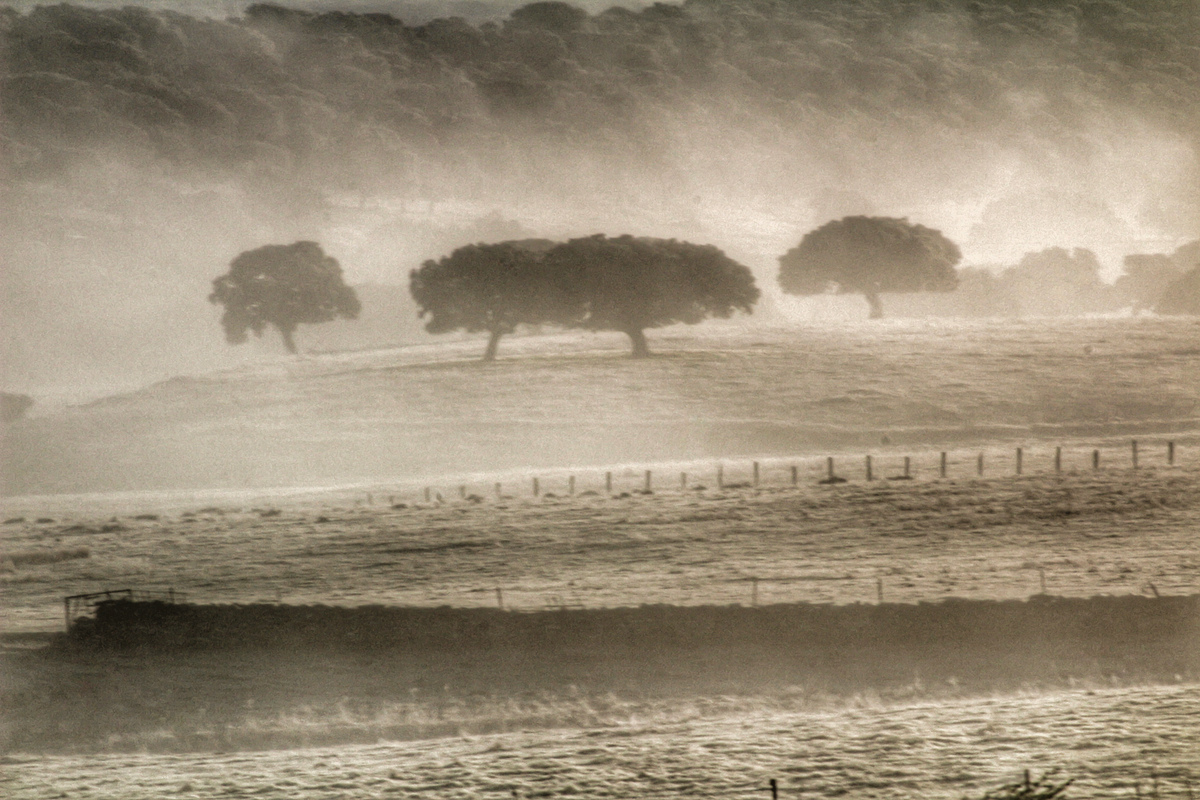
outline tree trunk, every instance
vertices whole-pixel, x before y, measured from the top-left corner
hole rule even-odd
[[[869,319],[879,319],[883,318],[883,309],[880,297],[877,293],[873,292],[864,293],[870,308]]]
[[[499,341],[503,334],[501,331],[491,331],[489,337],[485,352],[482,360],[486,362],[494,361],[497,353]]]
[[[646,358],[651,355],[643,329],[633,329],[626,332],[632,342],[632,358]]]
[[[289,354],[297,354],[297,348],[293,336],[295,326],[289,327],[281,327],[279,328],[283,342]]]

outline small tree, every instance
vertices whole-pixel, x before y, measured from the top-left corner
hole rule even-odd
[[[215,279],[209,301],[225,307],[221,322],[229,342],[237,345],[247,340],[249,330],[259,337],[268,325],[278,330],[289,353],[297,353],[293,335],[298,325],[327,322],[339,317],[355,320],[362,309],[353,289],[343,282],[341,269],[336,259],[326,255],[316,242],[299,241],[291,245],[269,245],[241,253],[231,263],[229,273]]]
[[[564,324],[576,313],[570,297],[548,272],[542,256],[555,244],[547,240],[531,239],[461,247],[437,261],[430,260],[410,273],[410,291],[419,308],[420,318],[430,317],[425,330],[434,334],[460,330],[471,332],[487,331],[490,337],[482,360],[494,361],[501,336],[514,332],[520,324]]]
[[[953,291],[958,284],[954,267],[962,257],[958,247],[936,230],[898,218],[850,216],[826,224],[806,234],[798,245],[780,258],[779,284],[785,293],[800,295],[829,293],[862,293],[869,302],[871,319],[883,317],[880,293],[931,291]]]
[[[573,240],[555,247],[545,257],[555,279],[564,284],[576,299],[577,316],[568,324],[583,329],[620,331],[631,337],[633,358],[647,357],[650,353],[644,330],[676,323],[695,324],[709,317],[727,318],[737,309],[750,314],[759,294],[751,271],[713,246],[625,235],[611,239],[602,234]]]

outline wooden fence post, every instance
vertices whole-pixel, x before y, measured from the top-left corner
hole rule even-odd
[[[832,480],[834,477],[834,461],[833,457],[827,457],[827,468],[828,478]]]
[[[606,492],[611,494],[612,490],[612,471],[607,471],[605,481],[606,488]]]
[[[1175,441],[1168,441],[1168,465],[1174,466],[1175,454]]]
[[[1131,442],[1132,448],[1132,465],[1133,469],[1138,469],[1138,443],[1136,439]]]
[[[791,482],[794,487],[798,484],[798,470],[797,466],[793,465],[790,467],[791,473]]]
[[[1093,470],[1098,470],[1100,463],[1100,449],[1094,449],[1092,457],[1092,462]]]
[[[909,456],[904,456],[904,470],[903,477],[907,479],[911,478],[911,474],[910,470],[911,460]]]
[[[1054,463],[1055,473],[1061,473],[1061,458],[1062,450],[1061,446],[1056,447]]]
[[[1016,450],[1016,474],[1021,476],[1023,469],[1023,450],[1019,446]]]
[[[947,477],[947,454],[944,450],[940,454],[940,477],[943,478]]]
[[[760,476],[759,462],[755,461],[753,463],[753,485],[758,488]]]
[[[979,453],[977,461],[977,474],[981,477],[984,473],[984,453]]]
[[[865,477],[867,481],[873,481],[872,462],[872,456],[868,455],[865,458]]]

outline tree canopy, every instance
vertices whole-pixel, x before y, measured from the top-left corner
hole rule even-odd
[[[259,337],[268,325],[278,330],[289,353],[297,353],[293,335],[298,325],[328,322],[338,317],[356,319],[362,307],[353,289],[344,283],[340,266],[337,260],[325,254],[319,244],[309,241],[299,241],[289,245],[268,245],[241,253],[230,263],[230,272],[215,279],[209,301],[224,306],[221,323],[230,344],[245,343],[251,330]]]
[[[671,124],[685,108],[699,109],[704,120],[736,122],[732,129],[713,127],[751,147],[763,132],[787,138],[758,178],[787,183],[777,158],[795,153],[797,166],[815,162],[804,154],[843,158],[847,141],[886,122],[902,141],[925,141],[936,154],[952,130],[1015,148],[1071,153],[1080,146],[1079,126],[1118,109],[1200,148],[1195,122],[1200,96],[1196,57],[1200,26],[1179,24],[1195,12],[1189,0],[1082,0],[1048,3],[984,0],[889,4],[873,0],[848,0],[832,4],[734,0],[691,0],[676,6],[658,3],[633,11],[617,7],[593,15],[563,2],[534,2],[498,20],[499,11],[477,3],[475,24],[457,16],[412,23],[384,14],[294,10],[267,3],[250,4],[242,16],[221,21],[129,6],[105,10],[65,4],[39,5],[24,13],[0,8],[0,46],[5,52],[0,128],[11,173],[38,181],[111,148],[182,170],[197,167],[275,181],[295,172],[330,186],[438,180],[446,166],[492,142],[497,154],[543,156],[548,143],[595,144],[610,165],[640,175],[650,159],[692,158],[702,140]],[[618,144],[635,136],[644,143],[622,161]]]
[[[780,258],[779,284],[785,293],[800,295],[828,293],[862,293],[869,302],[872,319],[882,317],[881,293],[954,290],[959,282],[954,267],[962,257],[959,248],[938,231],[900,218],[852,216],[829,222],[806,234],[798,245]]]
[[[489,361],[495,358],[500,337],[515,331],[519,325],[566,324],[577,314],[573,299],[548,271],[543,256],[555,244],[549,240],[529,239],[487,244],[475,244],[462,247],[436,261],[430,260],[410,273],[410,291],[419,308],[419,317],[429,317],[425,330],[434,334],[460,330],[470,332],[487,331],[490,335],[483,359]]]
[[[650,353],[644,330],[676,323],[695,324],[709,317],[728,318],[737,309],[749,314],[760,295],[750,270],[711,245],[699,245],[681,241],[624,235],[612,238],[600,234],[570,240],[551,249],[544,257],[556,280],[564,283],[575,296],[578,315],[569,325],[582,329],[619,331],[631,337],[633,357],[646,357]]]

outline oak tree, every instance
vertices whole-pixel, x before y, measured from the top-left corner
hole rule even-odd
[[[901,218],[851,216],[825,224],[806,234],[798,245],[780,258],[779,284],[785,293],[798,295],[862,293],[870,305],[870,317],[874,320],[883,316],[880,294],[887,293],[954,290],[958,282],[954,267],[962,257],[959,248],[938,231]]]
[[[228,341],[233,344],[245,343],[251,330],[259,337],[268,326],[278,330],[289,353],[297,353],[293,335],[298,325],[328,322],[338,317],[356,319],[362,307],[353,289],[344,283],[340,266],[337,260],[325,254],[319,244],[309,241],[299,241],[289,245],[268,245],[241,253],[230,263],[230,272],[215,279],[209,301],[225,307],[221,322]]]

